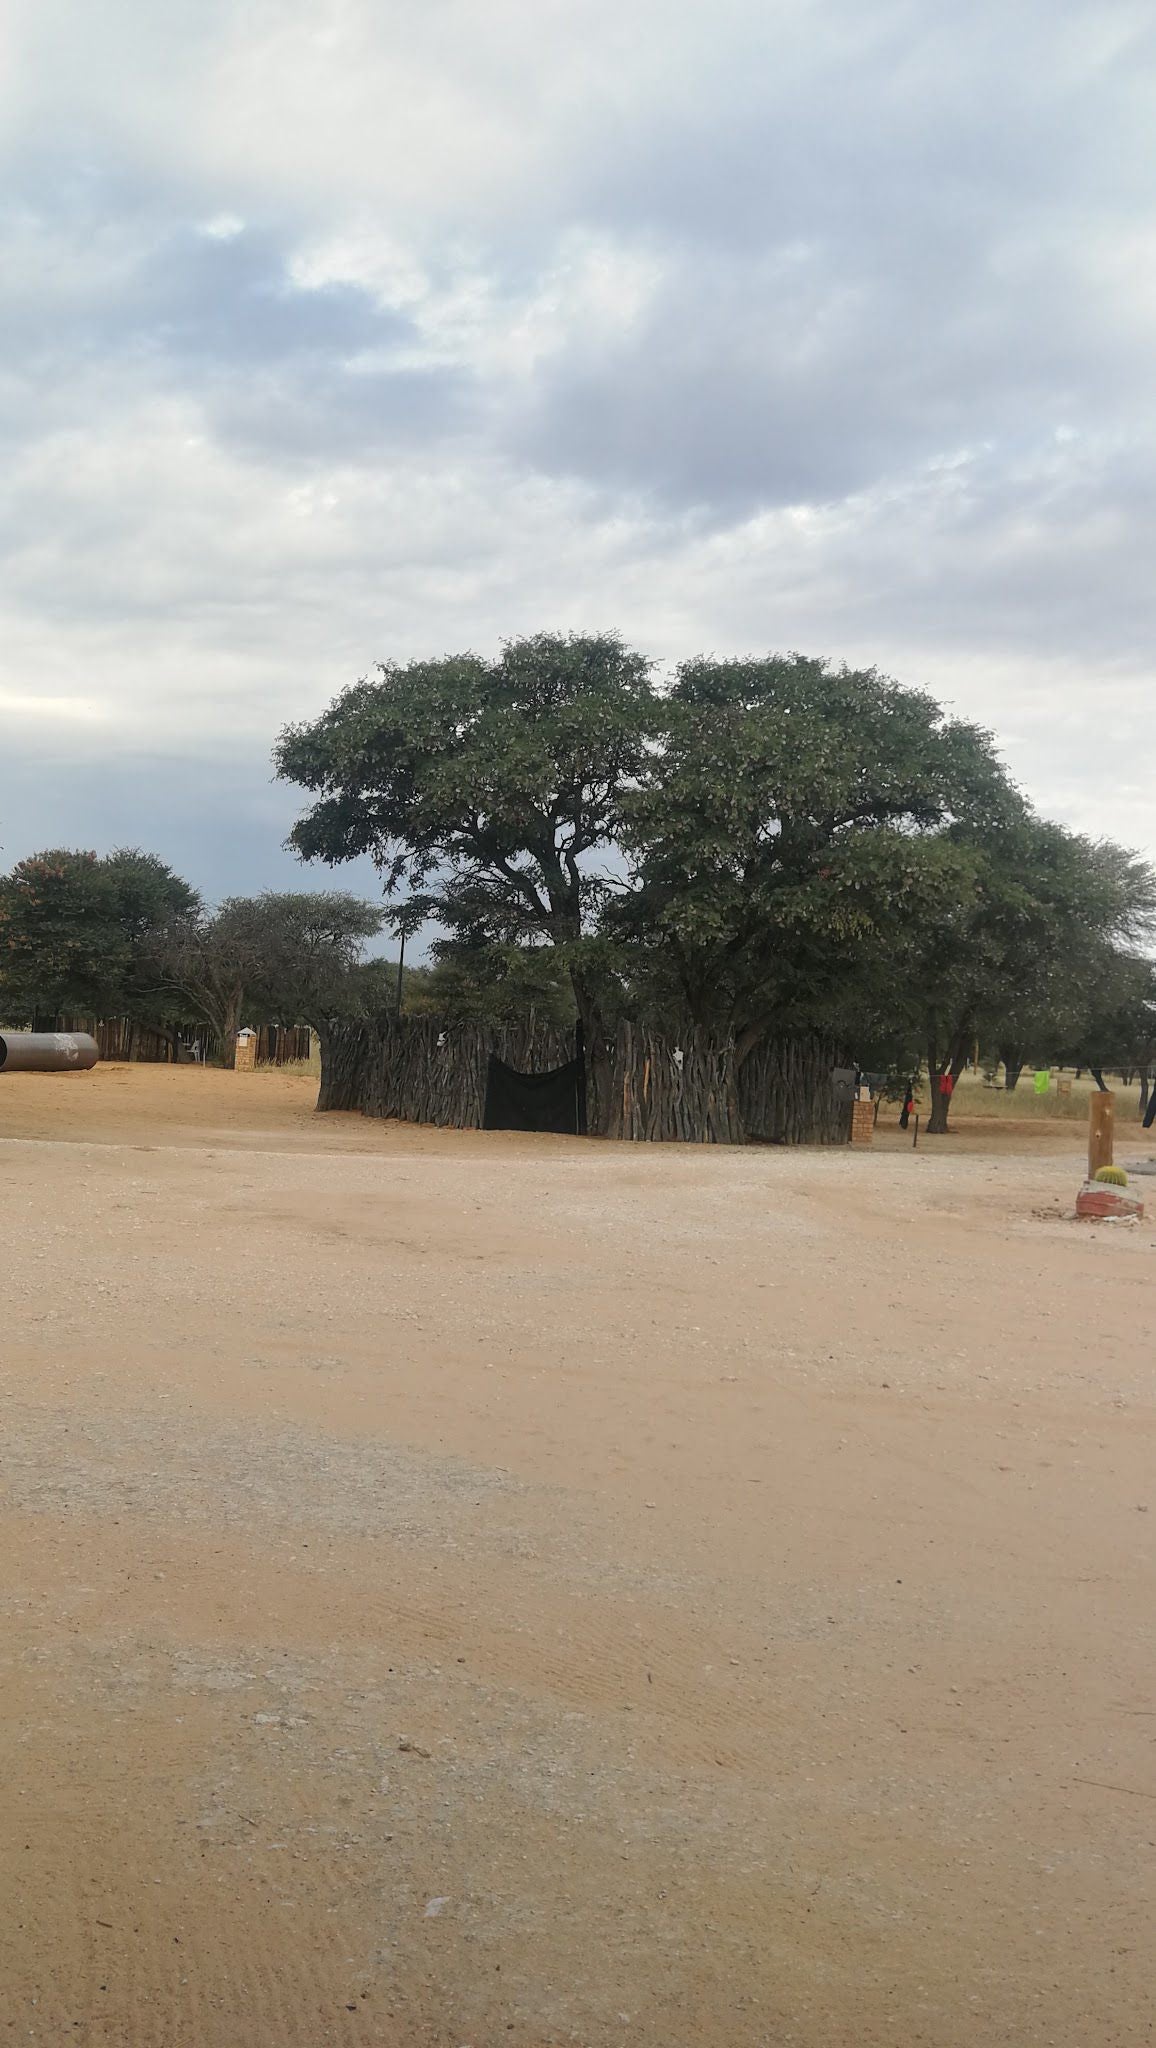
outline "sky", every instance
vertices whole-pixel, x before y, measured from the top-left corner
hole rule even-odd
[[[168,859],[209,897],[334,883],[282,847],[304,795],[270,779],[274,736],[383,660],[496,648],[504,637],[540,629],[616,629],[665,668],[684,656],[796,649],[881,669],[993,728],[1014,774],[1045,813],[1156,854],[1156,12],[1141,0],[420,0],[6,0],[0,26],[0,866],[47,845],[142,845]],[[335,879],[376,894],[374,870],[362,862]]]

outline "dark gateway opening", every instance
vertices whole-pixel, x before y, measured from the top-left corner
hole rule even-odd
[[[580,1135],[586,1133],[585,1076],[584,1058],[578,1057],[559,1068],[543,1073],[521,1073],[494,1055],[489,1055],[483,1121],[483,1128]]]

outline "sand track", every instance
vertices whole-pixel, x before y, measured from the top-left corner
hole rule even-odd
[[[1152,2039],[1150,1945],[1156,1800],[1153,1628],[1155,1229],[1077,1228],[1064,1220],[1079,1174],[1079,1131],[985,1132],[912,1153],[700,1152],[421,1132],[311,1114],[312,1084],[296,1077],[106,1068],[89,1077],[10,1077],[0,1084],[0,1162],[5,1182],[3,1397],[3,2012],[13,2039],[108,2041],[129,2048],[401,2048],[638,2044],[1109,2048]]]

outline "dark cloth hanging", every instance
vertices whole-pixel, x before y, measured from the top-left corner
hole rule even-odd
[[[482,1128],[570,1134],[585,1134],[585,1067],[583,1058],[576,1058],[563,1066],[544,1073],[522,1073],[493,1055],[489,1057]]]

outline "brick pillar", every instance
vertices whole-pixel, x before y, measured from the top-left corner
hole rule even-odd
[[[235,1051],[235,1071],[255,1071],[258,1040],[255,1034],[246,1035],[243,1033],[238,1035]]]
[[[852,1145],[868,1145],[872,1144],[874,1125],[874,1104],[870,1101],[855,1100],[852,1105],[850,1141]]]

